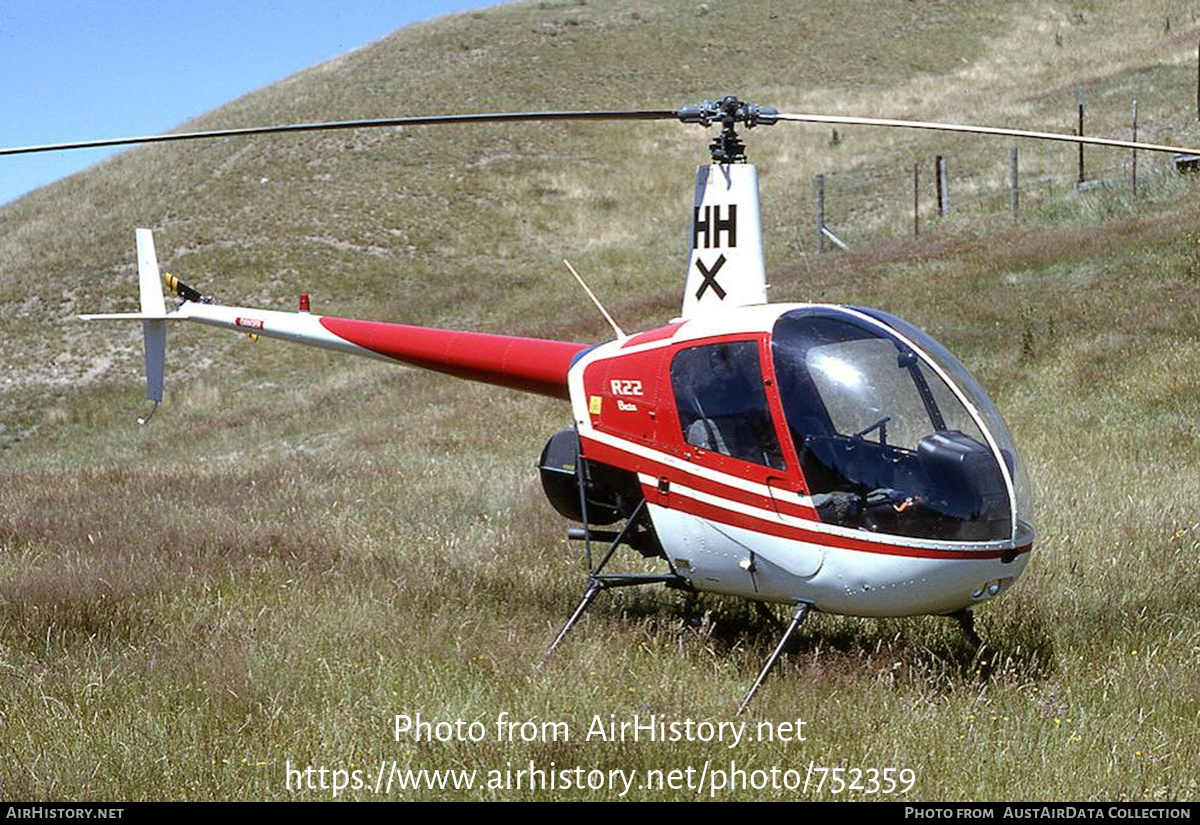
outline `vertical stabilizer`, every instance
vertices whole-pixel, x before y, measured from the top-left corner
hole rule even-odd
[[[766,281],[756,168],[751,163],[705,165],[698,168],[685,293],[681,317],[685,319],[731,307],[766,303]]]
[[[162,401],[164,381],[167,328],[165,305],[153,237],[151,230],[138,228],[136,232],[138,259],[139,283],[143,333],[147,398],[157,403]]]
[[[136,232],[141,313],[165,318],[166,311],[152,230],[139,228]]]

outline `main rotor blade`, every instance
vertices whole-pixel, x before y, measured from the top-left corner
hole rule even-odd
[[[602,110],[598,111],[567,111],[488,113],[423,116],[275,125],[203,131],[169,133],[146,136],[125,137],[7,148],[0,148],[0,155],[14,155],[139,144],[208,139],[238,136],[405,126],[416,126],[464,123],[587,120],[644,120],[677,119],[677,112],[664,110]]]
[[[776,119],[800,122],[842,125],[859,125],[969,133],[1055,141],[1151,151],[1200,155],[1200,149],[1067,134],[946,123],[810,114],[778,113]]]
[[[124,137],[15,147],[0,148],[0,156],[143,144],[244,136],[355,129],[495,122],[680,120],[682,110],[586,110],[569,111],[476,113],[301,123]],[[839,125],[858,125],[981,134],[1155,151],[1200,155],[1200,149],[1069,134],[947,123],[800,113],[777,113],[776,120]]]

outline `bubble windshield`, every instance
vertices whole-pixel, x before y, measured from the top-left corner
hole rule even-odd
[[[993,405],[963,367],[925,333],[887,314],[864,310],[874,321],[853,312],[828,307],[796,309],[781,316],[773,330],[772,354],[784,412],[812,502],[823,522],[875,532],[946,541],[1007,541],[1026,531],[1032,539],[1028,508],[1020,503],[1024,474],[1007,431]],[[1014,518],[1014,488],[1021,519]]]

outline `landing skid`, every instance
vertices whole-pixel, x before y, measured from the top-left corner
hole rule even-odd
[[[746,709],[759,688],[775,665],[796,630],[805,619],[812,608],[810,603],[798,602],[791,620],[774,651],[768,659],[758,677],[738,708],[737,715],[741,715]],[[967,609],[950,615],[956,620],[971,644],[978,649],[984,644],[975,629],[975,621],[973,612]],[[768,611],[764,614],[778,627],[778,622],[774,615]],[[758,608],[764,608],[763,603],[758,603]]]
[[[570,631],[575,626],[603,590],[657,584],[684,589],[690,588],[690,583],[672,568],[669,573],[610,573],[605,570],[620,545],[627,544],[646,556],[663,555],[653,535],[644,498],[639,502],[619,532],[593,530],[588,523],[586,497],[581,494],[580,501],[585,527],[569,529],[568,538],[585,542],[585,558],[588,569],[588,584],[582,598],[545,653],[542,662],[548,661]],[[777,662],[795,632],[813,607],[810,603],[800,602],[775,649],[737,711],[739,715],[744,712],[757,691]],[[593,540],[608,542],[609,546],[598,564],[593,564],[592,544]],[[759,603],[760,612],[767,616],[777,628],[781,626],[774,614]],[[577,466],[581,490],[585,489],[583,464],[581,460]]]
[[[603,590],[657,584],[690,590],[690,582],[678,573],[658,542],[647,509],[645,499],[641,499],[630,514],[619,532],[593,530],[590,525],[586,492],[588,487],[587,466],[582,457],[578,457],[576,467],[583,527],[569,529],[568,538],[585,542],[585,559],[588,570],[588,584],[582,598],[543,656],[543,664],[547,661]],[[662,556],[671,569],[666,573],[610,573],[604,571],[621,544],[627,544],[645,557]],[[764,681],[776,664],[794,634],[813,607],[809,602],[797,602],[792,618],[775,649],[765,663],[758,677],[744,698],[736,713],[743,713]],[[598,564],[593,563],[592,541],[610,543]],[[756,605],[762,615],[770,620],[776,628],[781,627],[776,616],[760,602]]]

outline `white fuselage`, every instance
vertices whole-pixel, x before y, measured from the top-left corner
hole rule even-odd
[[[864,616],[896,616],[955,613],[1003,592],[1020,574],[1028,562],[1033,533],[1018,530],[1013,475],[1003,472],[1013,513],[1012,528],[1005,536],[965,541],[897,534],[834,523],[820,515],[810,484],[800,471],[797,447],[785,442],[776,461],[747,461],[690,443],[676,408],[689,391],[668,380],[682,352],[723,343],[752,347],[756,341],[762,354],[764,395],[780,441],[790,440],[775,386],[779,382],[768,355],[773,324],[790,309],[842,313],[858,324],[877,323],[857,312],[838,307],[769,305],[732,309],[718,318],[708,316],[599,346],[587,352],[573,365],[569,379],[574,416],[585,458],[636,473],[657,534],[673,572],[689,581],[696,589],[779,603],[807,602],[825,612]],[[980,402],[955,388],[997,457],[1002,455],[987,418],[976,409]]]

